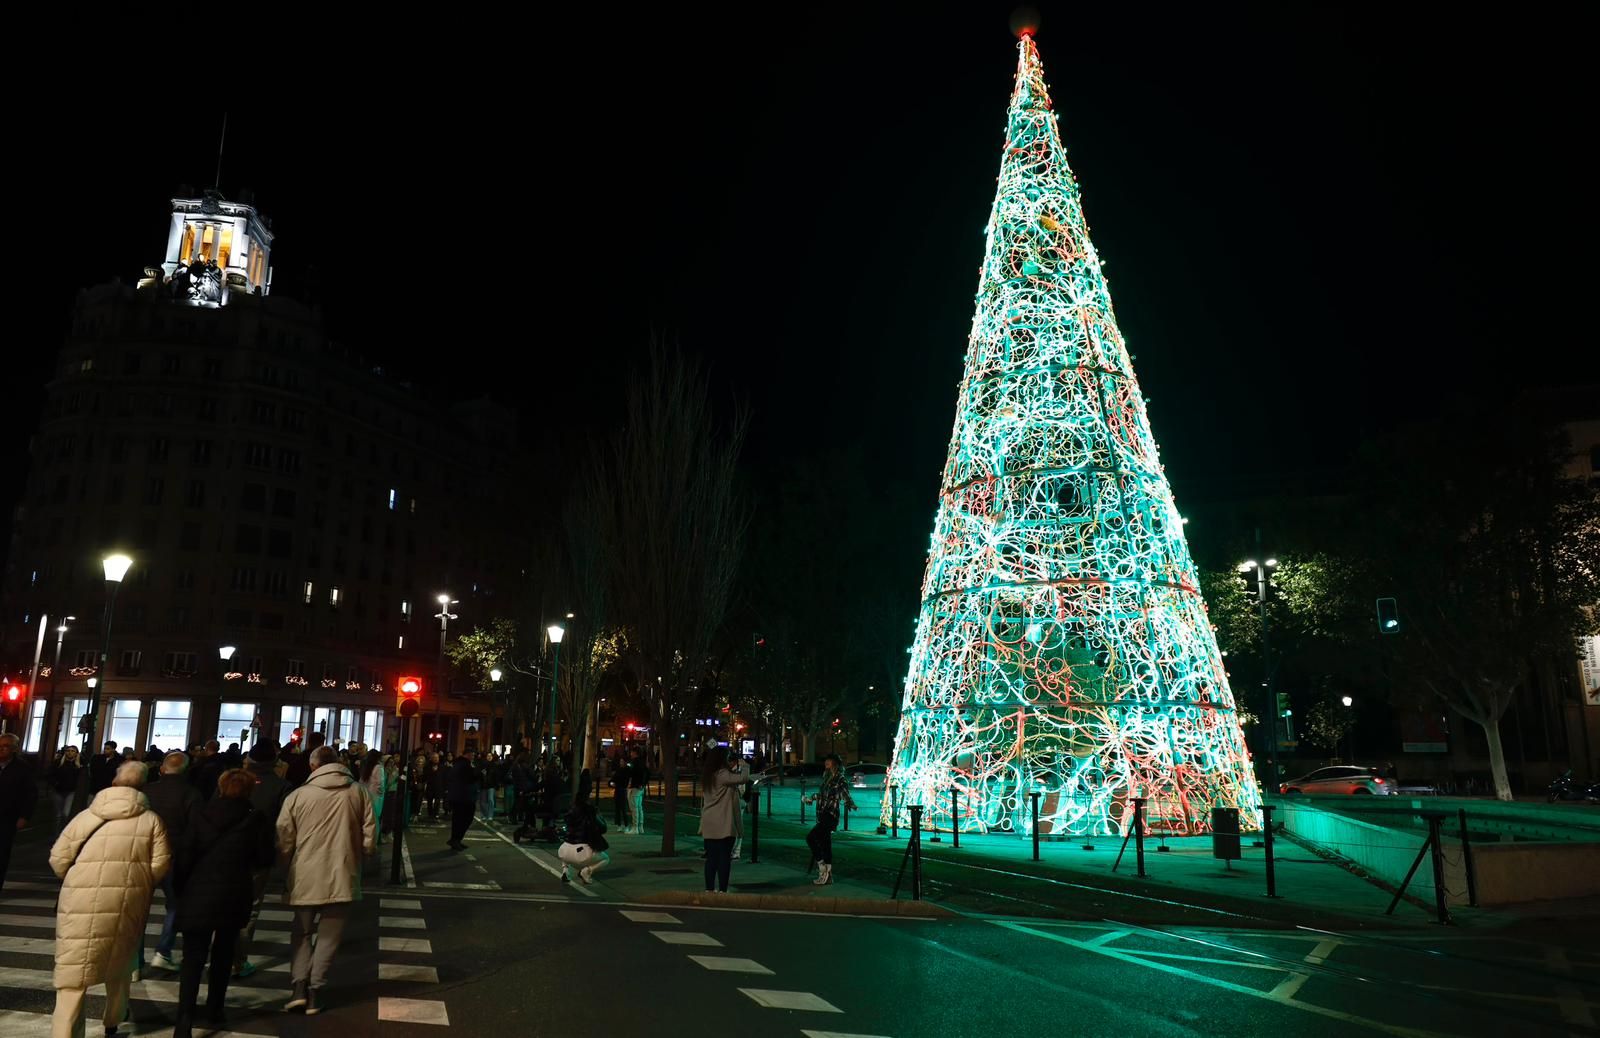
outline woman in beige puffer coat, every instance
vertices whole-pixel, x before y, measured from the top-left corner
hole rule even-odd
[[[77,1031],[87,989],[103,982],[106,987],[105,1025],[108,1034],[114,1031],[126,1014],[130,981],[155,886],[167,873],[171,860],[166,830],[140,790],[146,775],[145,765],[130,761],[119,768],[112,786],[99,792],[88,808],[71,821],[51,849],[50,868],[64,880],[57,911],[54,983],[57,993],[51,1038],[70,1038]]]

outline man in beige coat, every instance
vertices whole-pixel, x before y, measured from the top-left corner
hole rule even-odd
[[[340,942],[351,902],[360,900],[362,857],[375,853],[376,821],[370,794],[337,759],[337,750],[323,745],[310,753],[310,778],[285,798],[277,820],[277,846],[288,861],[285,902],[294,910],[291,969],[292,995],[284,1009],[304,1008],[308,1016],[321,1011],[318,996]]]
[[[171,860],[166,830],[140,790],[146,778],[146,765],[129,761],[118,768],[111,786],[97,793],[87,810],[73,818],[51,849],[50,866],[64,882],[57,909],[54,982],[57,992],[51,1038],[71,1038],[80,1032],[86,989],[104,982],[106,989],[104,1023],[109,1033],[121,1023],[127,1010],[130,981],[155,887],[168,871]]]

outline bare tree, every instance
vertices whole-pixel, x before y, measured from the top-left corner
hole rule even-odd
[[[675,854],[678,736],[693,700],[695,679],[704,672],[733,591],[747,514],[737,489],[737,460],[747,424],[741,413],[729,426],[720,426],[711,408],[706,377],[698,365],[657,347],[645,372],[631,383],[625,404],[626,425],[598,456],[592,476],[593,506],[582,519],[606,574],[607,600],[619,625],[627,630],[626,664],[633,668],[647,703],[660,750],[665,796],[662,854]]]

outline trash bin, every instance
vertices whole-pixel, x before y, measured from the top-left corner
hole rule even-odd
[[[1241,859],[1239,812],[1238,808],[1222,807],[1213,807],[1211,814],[1211,827],[1213,843],[1213,858],[1221,860],[1229,861]]]

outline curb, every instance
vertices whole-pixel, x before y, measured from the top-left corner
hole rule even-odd
[[[875,899],[840,897],[728,893],[711,895],[701,891],[664,891],[633,899],[642,903],[691,907],[753,909],[821,914],[840,914],[894,917],[943,918],[956,916],[952,911],[927,901]]]

